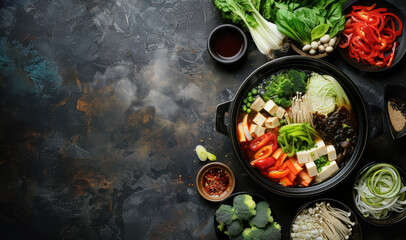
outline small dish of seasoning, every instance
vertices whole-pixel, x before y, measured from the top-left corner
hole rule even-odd
[[[227,197],[233,192],[235,185],[235,180],[234,175],[230,168],[226,165],[218,162],[213,162],[215,163],[210,163],[202,167],[197,176],[196,181],[196,185],[198,190],[202,197],[210,201],[216,202],[221,201]]]
[[[247,50],[247,39],[244,33],[241,29],[234,25],[230,24],[224,24],[217,27],[210,33],[207,44],[209,53],[213,59],[221,63],[226,64],[232,64],[238,62],[245,54]]]
[[[385,114],[392,138],[396,140],[406,135],[406,97],[405,93],[406,91],[406,87],[401,86],[389,85],[385,85],[384,99],[385,101]]]

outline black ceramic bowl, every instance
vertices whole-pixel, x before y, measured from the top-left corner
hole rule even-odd
[[[386,70],[393,67],[401,60],[405,53],[406,49],[406,36],[405,38],[406,31],[403,25],[402,34],[396,38],[396,41],[400,43],[395,52],[395,56],[392,63],[390,67],[384,67],[380,68],[376,66],[369,65],[362,62],[357,62],[357,60],[349,56],[348,48],[340,48],[340,52],[343,57],[349,64],[358,69],[367,72],[377,72]],[[361,5],[366,6],[370,6],[376,2],[376,8],[387,8],[387,12],[393,13],[399,17],[403,24],[406,20],[403,12],[398,8],[394,5],[384,0],[378,1],[363,0],[359,0],[349,5],[343,10],[345,14],[349,14],[352,10],[352,6],[356,6]],[[399,29],[397,24],[395,21],[396,29]]]
[[[390,226],[395,224],[401,221],[406,218],[406,207],[401,213],[393,212],[386,218],[384,219],[376,219],[371,217],[367,217],[363,216],[363,215],[358,208],[356,202],[355,204],[356,191],[354,188],[353,193],[353,200],[356,211],[361,218],[362,218],[369,223],[376,226]],[[357,184],[361,176],[373,166],[374,165],[379,163],[376,162],[371,162],[362,168],[358,173],[353,185],[354,186]],[[390,164],[392,165],[397,169],[401,177],[404,184],[405,184],[406,177],[406,173],[402,168],[391,163]]]
[[[293,219],[290,225],[289,234],[289,238],[292,239],[291,235],[294,221],[301,212],[303,210],[306,208],[313,207],[316,203],[323,202],[329,203],[333,207],[339,208],[348,212],[351,212],[350,220],[356,224],[352,227],[352,233],[349,238],[349,240],[359,240],[363,239],[361,226],[356,216],[352,210],[347,206],[339,201],[333,199],[325,198],[321,198],[323,199],[319,199],[305,203],[304,205],[300,207],[297,213]]]
[[[236,26],[231,24],[224,24],[217,27],[210,33],[207,44],[208,50],[211,57],[215,60],[220,63],[230,65],[239,62],[245,55],[247,51],[247,39],[244,32]]]
[[[237,192],[232,194],[221,202],[218,206],[218,207],[222,204],[227,204],[233,206],[233,201],[234,197],[235,197],[242,194],[247,194],[251,195],[256,204],[262,201],[267,201],[271,210],[271,215],[273,218],[275,222],[279,223],[278,218],[272,205],[269,201],[262,196],[254,193],[248,192]],[[214,226],[217,239],[221,240],[225,240],[230,239],[228,235],[227,235],[223,232],[219,231],[217,227],[219,225],[214,214]]]
[[[336,186],[349,176],[357,165],[364,152],[367,140],[368,132],[368,123],[365,105],[362,97],[354,83],[346,75],[333,65],[320,59],[316,59],[302,56],[287,56],[269,62],[263,65],[250,74],[242,84],[236,94],[235,98],[229,102],[223,103],[217,106],[215,130],[229,137],[235,152],[240,162],[249,176],[253,178],[256,182],[265,188],[275,193],[286,196],[295,197],[304,197],[317,195],[330,189]],[[237,126],[237,117],[245,96],[251,88],[264,79],[274,73],[289,68],[293,68],[314,71],[323,74],[328,74],[335,78],[341,85],[348,96],[357,117],[358,127],[357,143],[351,158],[342,164],[339,171],[331,177],[323,182],[306,187],[285,187],[277,183],[272,182],[260,174],[257,170],[253,168],[245,157],[241,149],[238,141]],[[223,123],[226,113],[228,113],[228,124]]]
[[[385,85],[384,94],[384,102],[385,116],[392,138],[395,140],[399,139],[405,136],[406,136],[406,125],[404,126],[402,130],[398,131],[395,130],[391,122],[388,109],[388,101],[392,98],[396,98],[404,103],[406,103],[406,87],[393,85]]]

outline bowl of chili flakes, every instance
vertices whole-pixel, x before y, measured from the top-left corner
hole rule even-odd
[[[199,192],[202,197],[210,201],[214,202],[218,202],[223,200],[229,196],[233,192],[235,185],[235,180],[234,175],[230,168],[225,164],[217,162],[213,162],[206,165],[201,168],[197,175],[196,181],[196,185]]]

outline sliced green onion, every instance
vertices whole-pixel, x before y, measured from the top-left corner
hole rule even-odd
[[[207,150],[201,145],[197,145],[195,149],[197,155],[201,162],[202,161],[206,161],[208,157]]]
[[[376,219],[383,219],[388,217],[393,212],[402,212],[406,206],[405,194],[406,188],[398,171],[393,165],[385,163],[380,163],[372,166],[363,174],[355,184],[354,188],[356,191],[355,202],[358,209],[365,217],[370,217]]]
[[[215,161],[216,160],[216,156],[214,154],[207,152],[207,156],[210,161]]]

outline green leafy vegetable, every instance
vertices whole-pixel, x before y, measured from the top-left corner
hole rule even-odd
[[[309,123],[295,123],[293,124],[286,125],[280,128],[279,132],[280,134],[277,139],[278,143],[282,147],[283,152],[287,153],[291,158],[296,152],[309,149],[314,147],[314,140],[318,135],[315,129],[312,128]]]
[[[307,94],[310,100],[312,105],[313,111],[326,116],[330,113],[334,111],[337,105],[346,107],[351,112],[351,105],[349,100],[344,90],[338,82],[332,77],[328,75],[321,75],[316,73],[312,73],[309,82]]]
[[[326,157],[325,155],[323,156],[322,156],[318,159],[314,161],[315,164],[317,168],[317,171],[320,173],[322,171],[322,167],[327,166],[331,163],[330,162]]]
[[[323,35],[327,34],[332,38],[343,31],[345,24],[345,17],[342,12],[342,8],[346,1],[344,0],[265,0],[261,11],[265,19],[272,20],[277,26],[278,31],[279,31],[291,39],[303,46],[311,43],[311,41],[320,39]]]
[[[319,39],[325,35],[329,28],[329,25],[327,24],[321,24],[317,26],[312,30],[311,35],[311,37],[312,41],[318,39]]]
[[[285,36],[278,31],[276,25],[267,21],[267,20],[263,18],[259,12],[261,5],[261,0],[214,0],[214,3],[217,8],[222,11],[223,18],[231,21],[248,29],[259,51],[272,59],[274,50],[278,50],[283,48]],[[272,5],[272,2],[267,3]]]
[[[281,106],[285,108],[292,106],[291,97],[292,93],[300,92],[305,93],[306,91],[306,85],[307,77],[306,73],[293,69],[289,69],[291,70],[281,72],[277,75],[273,75],[266,91],[263,96],[264,99],[272,99],[276,104]]]

